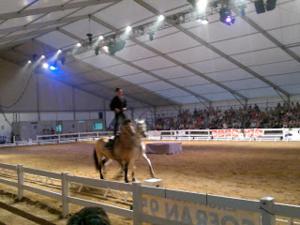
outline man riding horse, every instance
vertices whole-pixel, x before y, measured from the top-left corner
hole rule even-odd
[[[126,116],[123,112],[127,110],[127,102],[124,96],[124,93],[122,89],[120,88],[116,88],[115,91],[115,95],[113,99],[111,100],[110,105],[110,109],[115,112],[114,125],[114,138],[109,140],[106,146],[107,148],[112,150],[115,142],[116,138],[118,138],[119,127],[126,118]]]

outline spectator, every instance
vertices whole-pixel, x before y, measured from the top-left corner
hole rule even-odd
[[[71,217],[69,219],[67,225],[111,225],[111,223],[106,213],[102,208],[98,207],[87,207],[80,210],[80,211],[76,213]]]

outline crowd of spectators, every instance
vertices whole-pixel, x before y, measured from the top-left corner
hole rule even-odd
[[[252,105],[242,108],[231,108],[226,110],[210,107],[208,109],[198,110],[196,109],[192,112],[188,110],[183,110],[179,111],[177,116],[173,117],[161,117],[156,119],[155,124],[155,128],[158,130],[181,129],[204,129],[211,128],[209,129],[243,128],[291,128],[300,127],[300,106],[299,102],[296,103],[292,102],[289,104],[286,103],[282,104],[278,103],[276,107],[262,109],[257,105]]]

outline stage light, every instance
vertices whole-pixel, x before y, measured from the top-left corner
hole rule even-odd
[[[31,64],[33,62],[30,60],[28,60],[27,64]]]
[[[62,50],[60,49],[58,49],[57,54],[63,53],[62,52]]]
[[[45,55],[41,55],[41,58],[44,59],[45,59]]]
[[[276,1],[278,0],[267,0],[266,5],[267,12],[268,11],[275,9],[276,5]]]
[[[131,32],[132,28],[131,26],[127,26],[125,31],[128,33],[129,32]]]
[[[110,42],[108,46],[109,53],[112,55],[115,55],[115,53],[122,50],[125,46],[126,42],[124,40],[120,39],[121,40],[117,40],[113,42]]]
[[[231,10],[227,8],[221,8],[219,14],[220,12],[220,21],[228,25],[231,25],[235,23],[235,18],[232,14]]]
[[[154,33],[150,32],[152,33],[149,33],[149,40],[152,41],[154,40]]]
[[[86,35],[88,38],[89,45],[93,44],[92,43],[93,38],[93,34],[91,33],[87,33]]]
[[[49,68],[52,72],[53,71],[57,70],[57,67],[53,66],[55,65],[50,65]]]
[[[79,41],[76,45],[76,47],[81,47],[82,45]]]
[[[47,63],[43,63],[42,66],[44,69],[48,69],[49,68],[49,64]]]
[[[200,23],[204,25],[208,24],[208,19],[206,18],[202,18],[198,20],[200,21],[198,22],[202,22]]]
[[[101,34],[101,36],[99,36],[98,40],[100,41],[104,40],[104,38]]]
[[[108,46],[103,46],[102,49],[105,53],[109,53],[109,49]]]
[[[94,49],[96,57],[98,54],[99,56],[100,47],[98,46]]]
[[[163,15],[159,15],[158,18],[158,22],[161,22],[165,20],[165,16]]]
[[[265,11],[264,3],[263,0],[256,0],[254,3],[257,15],[258,14],[266,12]]]

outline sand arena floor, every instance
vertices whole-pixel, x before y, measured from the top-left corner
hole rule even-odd
[[[176,155],[149,155],[156,173],[158,177],[163,179],[163,183],[166,188],[177,189],[235,197],[258,199],[265,196],[272,196],[278,202],[300,205],[300,143],[291,142],[202,142],[183,142],[183,152]],[[12,148],[0,149],[0,162],[14,164],[22,164],[27,167],[58,172],[68,172],[75,175],[97,178],[100,177],[94,168],[92,156],[93,143],[79,143],[75,144],[54,145]],[[141,159],[137,164],[137,171],[136,175],[139,181],[149,177],[148,171],[144,162]],[[118,166],[114,163],[108,166],[108,172],[105,177],[110,180],[117,174]],[[130,221],[123,221],[119,224],[130,224]],[[120,219],[117,219],[114,224],[117,224]],[[0,186],[0,190],[4,188],[4,186]],[[39,197],[39,200],[44,200]]]

